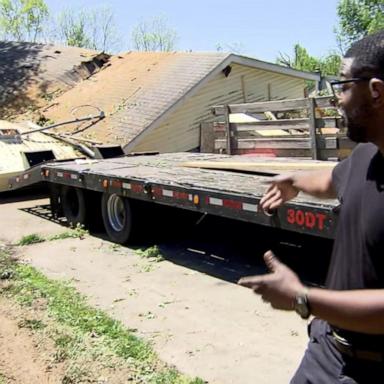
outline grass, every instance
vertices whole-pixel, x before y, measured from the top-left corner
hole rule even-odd
[[[145,249],[137,249],[135,252],[141,257],[145,259],[149,259],[150,261],[159,262],[163,261],[165,259],[164,258],[158,246],[154,245]]]
[[[76,291],[70,284],[51,280],[30,266],[16,263],[8,251],[0,251],[0,275],[6,271],[11,271],[10,280],[5,284],[0,285],[0,294],[20,304],[23,308],[30,309],[31,316],[19,322],[19,326],[28,328],[32,331],[48,337],[53,341],[55,348],[54,362],[66,362],[66,371],[61,383],[96,382],[92,375],[111,369],[115,372],[125,372],[129,377],[125,377],[124,382],[128,379],[131,383],[165,384],[204,384],[200,378],[191,379],[186,377],[173,368],[167,366],[158,359],[150,344],[140,339],[131,331],[124,327],[122,323],[111,318],[103,312],[88,305],[85,298]],[[34,304],[45,302],[44,314],[37,318]],[[150,251],[151,257],[157,257],[157,254]],[[93,364],[100,364],[97,368]]]
[[[26,328],[32,330],[36,330],[45,328],[45,324],[40,320],[32,319],[24,319],[20,321],[19,320],[18,327],[21,328]]]
[[[71,238],[77,238],[82,239],[87,235],[89,234],[88,230],[85,229],[83,225],[77,224],[73,229],[48,237],[48,241],[61,240]]]
[[[30,245],[47,241],[51,241],[60,240],[71,238],[77,238],[82,239],[90,233],[82,226],[78,224],[78,225],[71,229],[48,237],[44,237],[38,234],[33,233],[22,237],[15,245],[23,246]]]
[[[20,246],[24,246],[39,243],[44,242],[45,240],[44,238],[37,234],[33,233],[22,237],[16,244]]]

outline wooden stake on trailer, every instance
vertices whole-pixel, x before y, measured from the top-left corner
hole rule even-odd
[[[316,117],[315,113],[316,113],[315,107],[316,107],[315,99],[311,96],[308,100],[308,104],[309,124],[309,130],[311,147],[312,155],[312,159],[314,160],[318,160],[319,158],[316,129]]]

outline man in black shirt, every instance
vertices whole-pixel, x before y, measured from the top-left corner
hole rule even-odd
[[[240,279],[240,284],[251,288],[276,309],[295,310],[304,318],[315,316],[309,327],[310,340],[305,355],[291,383],[299,384],[310,383],[384,383],[384,31],[365,37],[351,46],[343,60],[341,71],[341,81],[334,82],[340,109],[348,129],[348,136],[359,144],[348,159],[341,162],[331,171],[304,172],[276,177],[259,204],[265,210],[275,209],[285,202],[297,196],[300,191],[324,198],[338,198],[341,205],[337,231],[325,289],[305,287],[294,272],[281,262],[270,251],[263,255],[271,273],[263,276],[253,276]]]

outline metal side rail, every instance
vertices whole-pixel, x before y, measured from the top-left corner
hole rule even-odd
[[[43,172],[43,166],[50,164],[59,164],[65,162],[76,160],[77,159],[71,159],[59,160],[55,160],[47,161],[34,166],[17,175],[12,177],[8,179],[8,191],[16,190],[34,185],[44,181]]]
[[[166,205],[212,215],[220,216],[229,218],[326,238],[333,238],[337,221],[337,201],[325,202],[321,200],[304,197],[294,200],[275,211],[269,214],[260,209],[259,204],[265,188],[261,188],[262,182],[267,180],[266,177],[251,175],[234,174],[208,170],[185,169],[171,165],[167,160],[167,156],[144,157],[140,159],[128,158],[113,159],[96,162],[91,165],[83,164],[64,163],[60,165],[56,163],[43,165],[41,176],[46,182],[105,193]]]

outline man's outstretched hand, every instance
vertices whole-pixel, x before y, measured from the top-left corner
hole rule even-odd
[[[294,185],[293,175],[289,174],[274,177],[271,181],[270,185],[267,189],[264,195],[260,201],[260,205],[263,210],[267,212],[275,209],[279,207],[286,202],[294,198],[298,195],[299,191]]]
[[[294,301],[297,294],[305,289],[298,277],[291,269],[277,259],[271,251],[269,251],[264,254],[264,260],[271,273],[260,276],[252,276],[241,278],[237,284],[250,288],[257,294],[262,296],[263,301],[270,303],[273,308],[284,310],[294,310]]]

